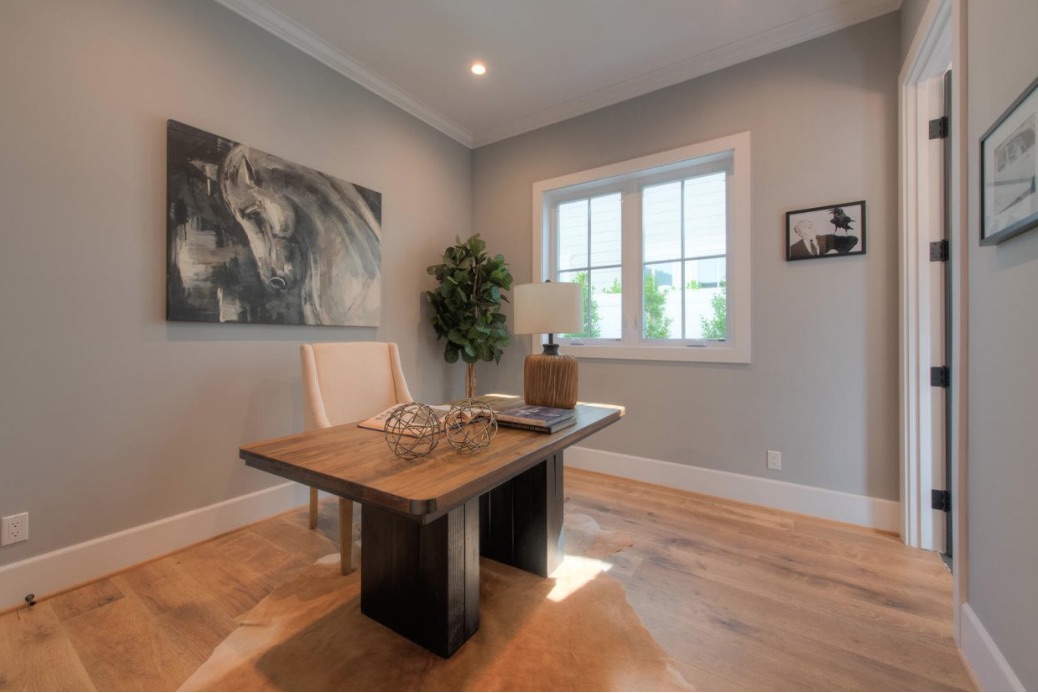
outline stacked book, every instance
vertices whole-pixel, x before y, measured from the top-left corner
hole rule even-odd
[[[553,433],[561,429],[574,425],[576,421],[576,411],[572,409],[567,409],[522,404],[500,410],[495,410],[497,422],[501,426],[516,428],[545,433]]]

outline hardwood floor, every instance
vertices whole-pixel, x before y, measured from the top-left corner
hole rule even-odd
[[[625,585],[630,603],[691,685],[700,690],[961,690],[973,687],[952,640],[952,578],[936,555],[905,547],[897,538],[859,528],[575,470],[566,469],[566,511],[591,515],[604,530],[627,533],[633,546],[609,558],[611,575]],[[322,502],[317,532],[309,531],[306,507],[142,565],[0,617],[0,690],[174,690],[207,659],[213,648],[238,625],[238,619],[276,586],[292,578],[320,557],[337,551],[338,504]]]
[[[618,483],[614,477],[567,471],[568,511],[591,514],[603,528],[629,532],[635,539],[634,546],[620,554],[611,575],[626,584],[630,604],[692,685],[701,690],[949,690],[973,688],[952,638],[952,579],[938,555],[908,548],[895,537],[854,527],[633,482]]]

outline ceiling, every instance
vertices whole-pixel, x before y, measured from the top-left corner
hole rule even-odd
[[[898,9],[902,0],[216,0],[227,7],[469,147],[477,147],[638,96],[847,27]],[[485,62],[488,74],[477,78],[468,69],[477,60]]]

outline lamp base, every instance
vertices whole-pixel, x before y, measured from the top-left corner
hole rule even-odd
[[[524,365],[524,402],[529,405],[572,409],[577,405],[578,371],[577,361],[573,356],[537,354],[531,354],[526,357]]]

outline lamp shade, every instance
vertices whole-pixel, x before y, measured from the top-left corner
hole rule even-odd
[[[583,311],[581,286],[575,283],[561,282],[547,282],[516,285],[513,289],[513,303],[514,309],[513,332],[519,334],[531,334],[583,332]]]

